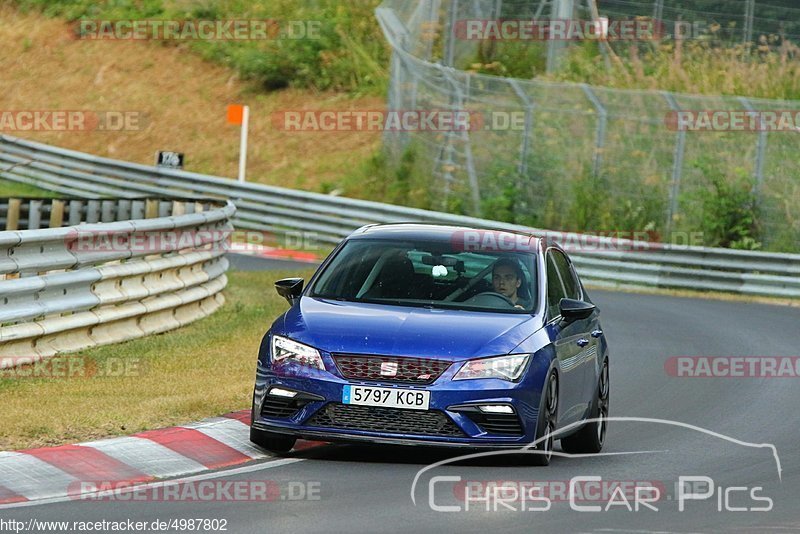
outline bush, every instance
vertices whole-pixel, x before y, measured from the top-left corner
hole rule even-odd
[[[448,206],[436,202],[441,197],[432,193],[430,174],[429,170],[423,167],[425,159],[420,157],[420,148],[412,142],[396,160],[383,149],[378,150],[373,156],[356,168],[347,171],[342,180],[341,189],[344,195],[355,198],[374,200],[424,209],[447,210]]]
[[[706,179],[708,187],[696,189],[686,193],[685,199],[697,206],[697,213],[699,217],[693,225],[696,230],[702,231],[705,246],[755,250],[762,247],[758,239],[759,230],[757,222],[759,220],[757,200],[754,190],[754,181],[741,169],[733,176],[727,176],[708,160],[700,160],[694,163]]]

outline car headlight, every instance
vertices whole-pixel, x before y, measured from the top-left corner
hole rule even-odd
[[[284,362],[294,362],[300,365],[307,367],[326,370],[319,351],[311,347],[280,336],[272,336],[272,349],[271,353],[273,363]]]
[[[516,380],[520,377],[526,366],[530,358],[530,354],[520,354],[474,360],[466,362],[456,374],[452,380],[496,378],[512,381]]]

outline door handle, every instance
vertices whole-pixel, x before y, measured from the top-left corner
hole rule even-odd
[[[582,338],[577,341],[577,345],[581,347],[584,347],[588,345],[590,341],[584,338]]]
[[[591,332],[591,336],[595,338],[598,338],[603,335],[603,331],[598,329]]]

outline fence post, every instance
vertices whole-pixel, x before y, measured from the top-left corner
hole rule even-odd
[[[673,160],[673,165],[667,218],[665,228],[667,242],[671,242],[672,238],[673,223],[676,212],[677,214],[685,150],[686,130],[679,128],[677,132],[676,137]],[[663,91],[661,93],[670,107],[672,111],[676,112],[680,111],[680,107],[677,103],[673,94]]]
[[[528,96],[520,87],[516,79],[509,78],[509,83],[525,106],[525,128],[520,150],[520,159],[518,167],[518,171],[521,176],[526,176],[527,172],[529,148],[533,124],[533,113],[534,105]]]
[[[556,71],[559,67],[567,45],[566,41],[554,39],[548,35],[548,41],[546,65],[546,72],[549,73]],[[553,0],[551,11],[551,20],[571,20],[573,16],[574,5],[572,0]]]
[[[449,149],[453,151],[452,144],[453,139],[458,139],[464,143],[464,153],[466,161],[466,167],[470,188],[473,216],[479,216],[481,212],[480,207],[480,189],[471,148],[471,140],[469,131],[462,130],[457,132],[451,130],[447,134]],[[457,80],[453,77],[454,69],[444,67],[440,70],[451,86],[453,95],[450,105],[451,110],[462,111],[466,110],[465,103],[469,95],[469,87],[471,76],[466,74],[465,80],[467,81],[466,92],[462,91]]]
[[[377,14],[380,24],[387,36],[391,35],[392,51],[390,62],[390,85],[387,92],[387,109],[392,110],[403,109],[404,82],[403,77],[406,66],[403,62],[402,52],[407,52],[409,48],[409,31],[404,22],[400,20],[392,10],[377,8]],[[393,132],[386,129],[383,134],[383,145],[390,158],[396,161],[402,148],[407,142],[404,132]],[[421,3],[426,0],[419,0],[418,11],[425,6]]]
[[[145,202],[145,218],[149,219],[152,218],[157,218],[159,215],[159,201],[154,199],[147,199]]]
[[[476,168],[471,148],[471,139],[469,131],[462,131],[462,138],[465,143],[465,150],[467,162],[467,170],[470,184],[472,203],[473,215],[477,217],[481,217],[480,196],[480,186],[478,181]],[[466,91],[466,95],[459,92],[459,99],[460,105],[458,110],[462,111],[466,109],[465,102],[469,98],[471,75],[466,77],[467,84]]]
[[[655,0],[654,3],[653,18],[655,22],[660,23],[663,16],[663,0]]]
[[[28,204],[29,208],[27,230],[37,230],[41,228],[43,200],[30,200]]]
[[[446,30],[444,37],[444,46],[443,65],[452,67],[455,60],[455,28],[459,6],[459,0],[450,0]]]
[[[746,0],[745,5],[744,37],[744,43],[747,44],[752,42],[753,34],[753,22],[754,16],[755,0]]]
[[[439,20],[439,11],[441,7],[441,0],[430,0],[427,2],[428,10],[425,33],[426,45],[426,60],[431,62],[433,54],[433,46],[435,39],[434,30]],[[427,1],[425,0],[420,0],[420,7]]]
[[[402,88],[404,81],[403,75],[405,67],[402,59],[399,53],[395,51],[392,54],[390,62],[391,78],[390,87],[388,93],[388,111],[395,111],[403,109],[403,93]],[[384,146],[391,146],[391,158],[396,162],[400,156],[408,140],[408,133],[401,130],[393,131],[386,129],[383,134],[384,142]]]
[[[494,15],[494,19],[497,20],[501,19],[502,15],[503,4],[503,0],[496,0],[495,10]]]
[[[760,122],[760,127],[757,140],[755,161],[754,164],[754,174],[755,182],[753,190],[758,202],[760,196],[764,178],[763,171],[764,162],[767,145],[767,133],[762,116]],[[749,100],[745,97],[739,97],[738,99],[748,112],[757,113]]]
[[[607,123],[607,111],[588,84],[582,83],[581,87],[587,97],[596,109],[598,116],[598,121],[596,133],[595,148],[595,152],[593,162],[593,175],[598,177],[602,164],[602,155],[604,148]]]
[[[116,201],[110,200],[103,200],[101,204],[101,223],[108,223],[115,221],[116,212],[115,214]]]
[[[50,218],[48,228],[60,228],[63,224],[64,215],[65,209],[65,201],[61,200],[54,199],[51,203]]]
[[[84,202],[80,200],[70,200],[69,209],[68,226],[76,226],[82,222],[83,218],[83,210]],[[141,217],[132,217],[135,218],[143,218]]]

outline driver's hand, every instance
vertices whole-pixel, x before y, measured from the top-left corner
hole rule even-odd
[[[516,303],[515,308],[522,309],[524,310],[525,308],[521,305],[517,304]]]

